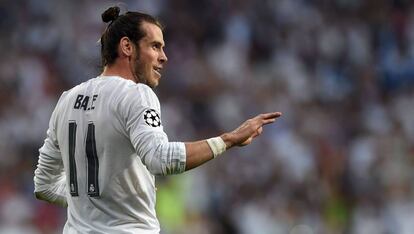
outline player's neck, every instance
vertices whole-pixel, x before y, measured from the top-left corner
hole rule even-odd
[[[103,71],[101,75],[104,76],[118,76],[125,79],[135,81],[134,77],[131,71],[128,66],[123,66],[119,64],[115,63],[114,64],[105,66]]]

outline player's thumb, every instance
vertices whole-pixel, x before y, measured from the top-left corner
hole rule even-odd
[[[260,135],[263,131],[263,127],[259,127],[254,133],[252,136],[252,138],[254,138]]]

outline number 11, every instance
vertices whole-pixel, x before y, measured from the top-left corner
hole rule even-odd
[[[88,125],[86,141],[86,145],[85,149],[87,161],[87,191],[88,196],[93,197],[99,197],[99,185],[98,181],[99,167],[99,163],[96,149],[95,132],[95,126],[91,121]],[[70,176],[69,178],[70,192],[71,196],[79,196],[78,189],[77,173],[75,156],[76,142],[76,135],[77,125],[75,121],[70,121],[69,124],[69,172]]]

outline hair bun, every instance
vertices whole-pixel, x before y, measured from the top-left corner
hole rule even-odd
[[[111,21],[113,21],[118,18],[120,12],[120,8],[118,6],[114,6],[109,8],[101,15],[103,22],[107,23]]]

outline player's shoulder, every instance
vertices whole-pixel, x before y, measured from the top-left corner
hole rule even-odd
[[[77,93],[82,90],[85,89],[86,86],[94,80],[97,78],[93,78],[91,79],[90,79],[78,84],[71,88],[63,92],[62,96],[70,96],[72,94]]]
[[[123,89],[121,93],[119,94],[131,97],[132,96],[136,98],[136,99],[147,100],[153,101],[154,99],[158,100],[157,96],[153,90],[153,89],[148,86],[148,85],[140,83],[136,83],[130,80],[119,78],[118,86],[119,85]]]
[[[155,105],[159,106],[158,98],[154,91],[148,86],[140,83],[136,83],[131,80],[125,79],[121,77],[117,76],[98,76],[98,77],[90,79],[75,86],[73,88],[66,91],[62,94],[62,97],[68,97],[65,99],[71,99],[71,97],[75,95],[82,94],[90,87],[95,87],[100,86],[99,89],[102,95],[108,97],[114,105],[118,105],[123,103],[127,104],[133,102],[145,106],[151,105],[149,106]]]
[[[123,99],[127,105],[138,106],[143,109],[148,108],[154,109],[158,111],[160,111],[160,105],[159,100],[156,94],[153,90],[152,88],[145,84],[140,83],[136,83],[132,81],[131,81],[126,84],[126,89],[124,93],[124,99]]]
[[[139,92],[141,92],[145,94],[146,94],[152,98],[156,98],[157,96],[153,90],[153,89],[148,86],[149,85],[139,83],[137,84],[135,84]]]
[[[113,89],[116,88],[124,89],[123,90],[128,93],[129,92],[136,93],[137,91],[140,93],[148,93],[152,95],[156,95],[155,94],[152,89],[148,86],[144,84],[138,83],[136,83],[131,80],[125,79],[121,77],[117,76],[109,76],[102,79],[104,80],[109,84],[107,85]]]
[[[155,107],[157,108],[155,109],[159,109],[159,101],[157,96],[153,89],[148,86],[149,85],[141,84],[137,84],[136,83],[137,87],[139,93],[140,91],[141,95],[146,102],[144,105]]]

